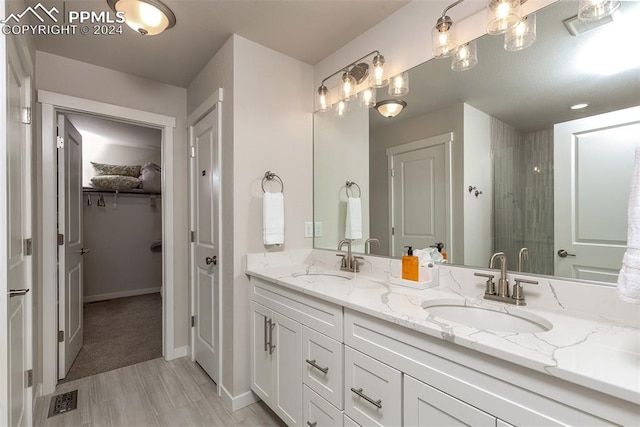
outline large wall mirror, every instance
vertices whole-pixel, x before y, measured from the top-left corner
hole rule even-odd
[[[402,98],[408,105],[395,119],[383,118],[375,109],[364,109],[353,99],[346,117],[337,118],[331,111],[314,114],[314,247],[336,250],[339,240],[344,239],[348,197],[360,198],[362,238],[352,240],[353,251],[396,257],[401,256],[404,245],[422,248],[443,242],[451,263],[485,268],[492,253],[502,251],[507,255],[509,270],[516,270],[521,249],[527,247],[528,257],[521,266],[523,272],[615,283],[626,245],[627,211],[635,148],[640,145],[640,63],[636,45],[640,37],[640,2],[624,2],[614,20],[591,29],[576,24],[578,36],[571,33],[564,21],[576,16],[579,2],[561,0],[537,12],[537,39],[534,45],[517,53],[503,50],[504,37],[486,35],[477,40],[478,65],[464,72],[452,71],[450,59],[434,59],[409,70],[410,93]],[[377,90],[378,101],[389,98],[385,88]],[[589,102],[587,108],[569,109],[578,102]],[[379,242],[364,246],[367,238],[376,238]]]

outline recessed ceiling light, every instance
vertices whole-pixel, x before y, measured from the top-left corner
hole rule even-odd
[[[578,103],[573,105],[569,107],[572,110],[580,110],[584,109],[589,106],[589,104],[588,102],[584,102],[582,103]]]

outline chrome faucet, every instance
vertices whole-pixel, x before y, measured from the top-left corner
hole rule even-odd
[[[493,270],[496,260],[501,260],[500,276],[497,288],[496,295],[501,298],[509,298],[509,291],[507,275],[507,264],[506,255],[502,252],[497,252],[492,255],[490,259],[489,268]]]
[[[521,248],[519,252],[518,259],[518,272],[522,272],[523,270],[524,261],[527,261],[529,257],[529,253],[528,248]]]
[[[368,238],[365,242],[365,252],[366,254],[370,254],[371,252],[371,243],[375,243],[378,248],[380,246],[380,242],[379,239],[375,238]]]
[[[338,244],[338,250],[341,251],[343,246],[347,245],[347,255],[340,254],[336,254],[336,256],[342,257],[341,266],[341,270],[346,271],[355,272],[359,272],[358,260],[363,258],[359,256],[352,256],[351,240],[346,239],[342,239]]]
[[[507,266],[506,257],[503,252],[497,252],[492,255],[489,264],[489,268],[493,269],[497,260],[501,260],[500,271],[500,277],[498,280],[497,290],[494,283],[494,274],[474,273],[474,275],[487,278],[484,296],[485,299],[493,300],[521,306],[526,305],[522,285],[522,283],[531,284],[537,284],[539,282],[521,278],[515,278],[515,283],[513,286],[513,293],[511,297],[509,294],[509,287],[507,275]],[[523,259],[527,259],[528,251],[526,248],[522,248],[519,255],[518,269],[521,269]]]

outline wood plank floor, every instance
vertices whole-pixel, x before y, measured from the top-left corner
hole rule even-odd
[[[284,426],[283,422],[262,402],[258,402],[233,413],[228,410],[216,393],[215,385],[200,367],[186,358],[182,358],[167,362],[160,358],[62,384],[57,387],[54,395],[78,389],[78,408],[71,412],[47,418],[51,395],[40,397],[36,403],[34,422],[35,426],[85,426],[89,427],[108,426],[118,427],[143,426]]]

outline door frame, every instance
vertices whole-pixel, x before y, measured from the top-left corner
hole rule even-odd
[[[42,353],[43,364],[42,393],[46,395],[54,392],[58,379],[57,333],[58,327],[57,298],[57,286],[43,285],[57,282],[57,222],[56,179],[57,149],[55,143],[57,122],[56,117],[58,113],[74,113],[94,115],[141,125],[154,127],[162,130],[162,230],[164,243],[162,252],[163,310],[162,320],[163,354],[165,360],[171,360],[178,356],[174,347],[174,228],[173,221],[174,187],[172,178],[176,160],[174,156],[174,130],[176,126],[176,118],[149,112],[42,90],[38,90],[37,99],[41,106],[41,144],[42,156],[39,201],[42,207],[41,237],[42,241]]]
[[[453,132],[449,132],[443,134],[391,147],[385,150],[388,160],[388,195],[389,223],[388,227],[389,239],[389,254],[393,254],[394,238],[392,231],[394,223],[394,212],[393,205],[394,197],[392,168],[393,170],[393,156],[438,145],[444,144],[445,150],[445,209],[446,231],[445,233],[447,242],[446,250],[448,254],[448,259],[452,259],[456,248],[453,247],[453,232],[452,228],[453,220],[452,196],[453,192],[452,183],[452,152]]]
[[[217,112],[218,127],[217,148],[218,152],[217,159],[217,166],[219,175],[218,184],[220,190],[222,186],[222,118],[223,88],[219,88],[193,111],[187,118],[189,153],[189,212],[190,230],[195,232],[195,209],[194,154],[191,147],[193,129],[195,125],[215,108]],[[223,357],[222,352],[223,335],[222,296],[222,281],[224,265],[222,251],[219,255],[217,274],[218,292],[218,343],[215,343],[218,356],[218,367],[219,377],[216,383],[216,391],[220,398],[222,391]],[[194,316],[196,311],[195,300],[195,276],[194,272],[196,268],[195,258],[193,254],[196,242],[190,241],[189,246],[189,286],[190,316]],[[222,242],[221,233],[223,229],[221,207],[222,192],[219,190],[218,213],[218,224],[217,247],[221,248]],[[194,347],[195,339],[195,328],[191,326],[189,336],[190,360],[195,361]]]

